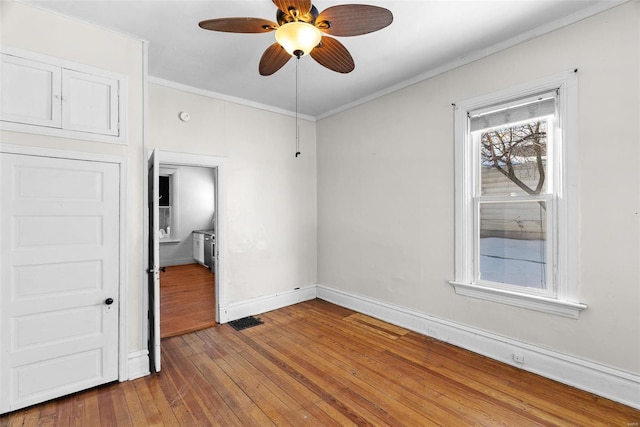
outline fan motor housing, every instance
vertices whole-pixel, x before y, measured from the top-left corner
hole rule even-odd
[[[308,13],[300,15],[298,9],[291,9],[286,13],[278,9],[276,15],[278,24],[281,26],[287,23],[294,22],[305,22],[314,25],[317,17],[319,13],[316,7],[312,5],[312,6]]]

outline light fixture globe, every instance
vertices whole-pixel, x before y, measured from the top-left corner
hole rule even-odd
[[[296,21],[284,24],[277,29],[275,33],[276,41],[292,56],[300,57],[307,54],[320,43],[322,36],[320,30],[313,25],[305,22]]]

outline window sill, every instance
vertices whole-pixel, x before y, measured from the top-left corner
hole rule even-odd
[[[182,241],[178,239],[160,239],[159,242],[159,244],[174,244],[179,243]]]
[[[450,281],[449,283],[455,288],[456,294],[487,300],[551,314],[571,318],[578,319],[581,311],[589,307],[584,304],[558,300],[550,298],[523,294],[471,284]]]

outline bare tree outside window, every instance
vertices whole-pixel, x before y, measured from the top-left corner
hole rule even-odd
[[[482,133],[480,144],[481,163],[484,168],[494,168],[528,195],[536,195],[541,193],[544,189],[546,178],[547,138],[547,120],[539,120],[512,126],[490,130]]]

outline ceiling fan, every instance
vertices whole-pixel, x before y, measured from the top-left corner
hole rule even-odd
[[[283,67],[292,56],[300,57],[308,54],[319,63],[329,69],[341,73],[350,73],[355,67],[353,58],[345,46],[332,36],[355,36],[370,33],[381,29],[391,24],[393,20],[393,14],[385,8],[362,4],[351,4],[332,6],[319,13],[311,0],[272,0],[278,9],[276,15],[276,22],[260,18],[242,17],[219,18],[201,21],[198,25],[204,29],[215,31],[238,33],[264,33],[274,31],[277,41],[265,50],[259,64],[259,74],[266,76],[271,75]]]

